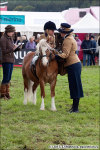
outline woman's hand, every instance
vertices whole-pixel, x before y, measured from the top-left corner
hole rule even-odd
[[[12,50],[15,50],[18,46],[19,45],[14,45],[14,49]]]
[[[59,52],[55,49],[53,50],[52,50],[54,54],[59,54]]]

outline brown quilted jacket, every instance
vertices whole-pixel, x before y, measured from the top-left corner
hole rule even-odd
[[[8,36],[5,34],[1,37],[0,42],[0,46],[2,55],[1,60],[2,63],[8,62],[9,63],[14,63],[14,56],[13,49],[14,51],[14,46],[12,38]]]

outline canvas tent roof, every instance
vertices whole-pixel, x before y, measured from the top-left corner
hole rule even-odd
[[[43,28],[44,24],[48,21],[53,21],[57,26],[57,28],[61,26],[59,25],[63,22],[66,22],[64,18],[62,16],[60,12],[29,12],[13,11],[3,11],[2,10],[1,15],[25,15],[25,25],[13,25],[16,27],[16,31],[26,31],[39,32],[43,32]],[[7,24],[1,24],[0,27],[0,31],[4,31],[4,29]]]
[[[73,28],[75,33],[99,33],[99,21],[93,17],[90,13],[89,13],[85,15],[80,21],[73,25],[72,24],[72,28]]]
[[[73,25],[81,19],[80,14],[80,12],[84,12],[88,13],[90,10],[90,8],[77,8],[73,7],[75,8],[70,8],[67,10],[62,11],[62,14],[65,19],[69,24]]]
[[[98,21],[100,18],[100,7],[96,6],[94,7],[90,7],[91,11],[91,12]]]

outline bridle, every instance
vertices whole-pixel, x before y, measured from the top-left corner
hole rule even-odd
[[[52,48],[48,43],[47,45],[47,49],[45,50],[46,54],[44,54],[43,56],[41,47],[38,47],[39,51],[38,56],[41,60],[43,57],[46,57],[50,59],[48,61],[50,62],[52,58],[52,51],[56,49]],[[46,51],[47,51],[48,49],[49,53],[48,55]]]
[[[51,61],[52,55],[51,49],[46,49],[49,50],[50,54],[49,55],[45,54],[47,55],[41,55],[43,54],[39,53],[39,58],[42,59],[44,57],[49,57],[49,63]]]

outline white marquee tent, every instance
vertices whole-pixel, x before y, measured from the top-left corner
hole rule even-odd
[[[43,27],[45,23],[45,22],[49,21],[49,20],[54,22],[56,24],[57,28],[59,28],[61,23],[66,21],[63,17],[61,13],[62,12],[30,12],[14,11],[1,11],[1,15],[24,15],[25,17],[25,25],[13,25],[16,27],[16,31],[21,32],[43,32]],[[99,33],[99,21],[94,18],[89,12],[88,14],[83,17],[80,21],[73,25],[72,24],[72,28],[73,28],[75,33]],[[2,31],[3,33],[5,26],[8,24],[1,24],[0,27],[0,31]]]
[[[66,21],[62,16],[60,12],[29,12],[13,11],[3,11],[2,10],[1,15],[25,15],[25,25],[13,25],[16,27],[16,31],[19,32],[43,32],[43,28],[44,24],[48,21],[52,21],[56,24],[57,28],[59,28],[61,23],[63,22],[67,22]],[[3,32],[6,25],[7,27],[7,24],[6,24],[1,24],[0,27],[0,31],[2,31]]]
[[[76,23],[77,24],[72,25],[72,29],[73,28],[75,33],[99,33],[100,29],[99,30],[100,25],[99,27],[99,21],[93,17],[90,13],[89,13],[85,15],[81,20]]]

